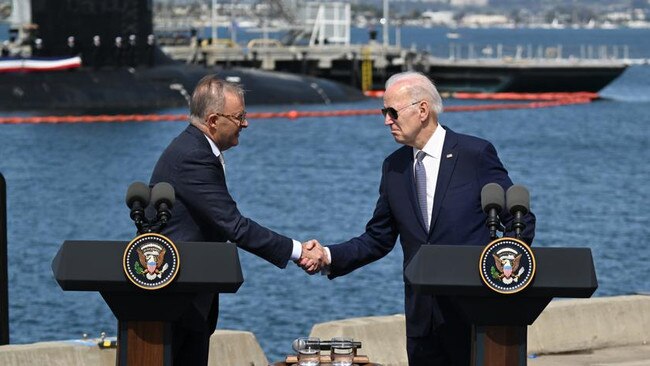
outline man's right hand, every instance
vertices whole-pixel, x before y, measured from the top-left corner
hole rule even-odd
[[[329,260],[326,252],[317,240],[313,239],[302,243],[302,252],[300,258],[296,263],[306,272],[311,275],[312,275],[320,271],[325,266],[329,265]]]

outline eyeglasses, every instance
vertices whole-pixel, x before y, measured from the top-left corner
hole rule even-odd
[[[224,114],[216,112],[212,113],[218,116],[224,117],[234,122],[237,121],[236,123],[240,126],[247,120],[246,116],[248,112],[244,111],[240,114]]]
[[[408,105],[397,110],[395,108],[391,107],[381,108],[381,112],[384,117],[386,117],[386,115],[389,115],[391,119],[397,120],[398,118],[398,112],[399,112],[407,108],[417,104],[421,102],[422,101],[417,101]]]

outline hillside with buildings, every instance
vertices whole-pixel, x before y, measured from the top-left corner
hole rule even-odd
[[[478,27],[602,28],[630,27],[641,28],[650,27],[650,0],[626,0],[622,1],[552,0],[548,1],[534,0],[389,0],[390,22],[394,24],[421,26]],[[306,1],[289,0],[259,1],[247,1],[217,1],[217,12],[219,24],[226,25],[236,23],[238,27],[290,27],[291,12]],[[182,19],[189,21],[208,23],[212,21],[212,1],[172,0],[154,0],[157,25],[177,23]],[[351,4],[351,16],[355,25],[361,27],[380,23],[383,16],[384,0],[353,0],[342,2]]]
[[[421,26],[478,27],[610,28],[622,27],[650,28],[650,0],[622,0],[616,1],[596,0],[389,0],[390,22],[394,24]],[[296,8],[309,1],[293,0],[219,0],[153,0],[156,28],[178,28],[190,26],[194,27],[212,24],[215,18],[221,26],[235,24],[239,28],[254,27],[289,27]],[[361,27],[380,23],[383,16],[384,0],[349,0],[341,3],[351,3],[351,16],[355,25]],[[12,0],[0,0],[0,21],[8,22],[12,10]],[[213,15],[212,8],[216,3],[216,11]]]

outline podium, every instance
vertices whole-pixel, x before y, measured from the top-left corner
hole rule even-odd
[[[472,326],[472,365],[476,366],[501,365],[505,366],[526,365],[527,356],[526,351],[527,325],[531,325],[554,297],[589,298],[597,288],[597,281],[590,248],[532,248],[536,260],[537,268],[535,276],[528,287],[515,294],[501,294],[493,291],[483,284],[479,272],[479,260],[484,246],[444,245],[422,245],[405,270],[406,280],[420,293],[450,297],[458,307],[465,318]]]
[[[148,290],[139,288],[129,281],[124,273],[122,264],[124,251],[129,242],[113,241],[64,241],[52,263],[52,267],[56,281],[64,291],[99,291],[118,321],[118,334],[117,365],[172,365],[171,342],[171,323],[178,319],[197,297],[205,293],[235,293],[244,281],[236,246],[232,243],[182,242],[175,243],[178,250],[181,263],[177,277],[168,286],[158,290]]]

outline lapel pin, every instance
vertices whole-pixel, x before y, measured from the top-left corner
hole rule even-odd
[[[446,155],[447,160],[448,159],[453,157],[453,155],[454,154],[450,153]]]

